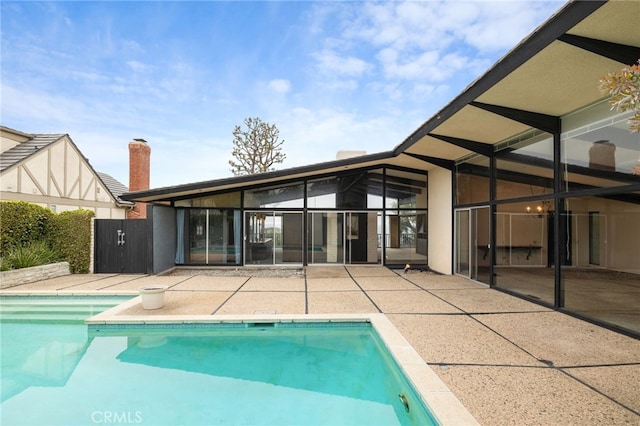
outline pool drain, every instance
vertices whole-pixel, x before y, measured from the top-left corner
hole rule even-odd
[[[404,407],[406,412],[408,413],[410,410],[408,401],[404,394],[398,394],[399,398]]]

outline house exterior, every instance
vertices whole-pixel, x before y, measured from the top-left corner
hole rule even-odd
[[[92,210],[97,218],[118,219],[125,219],[128,211],[134,207],[135,203],[121,199],[119,195],[128,192],[128,188],[107,174],[96,172],[67,134],[29,134],[1,126],[0,131],[0,200],[25,201],[49,208],[57,212],[80,209]]]
[[[153,223],[153,274],[176,266],[360,264],[423,267],[442,274],[457,274],[500,290],[626,333],[640,335],[640,176],[632,174],[640,159],[640,135],[627,130],[630,113],[613,112],[597,86],[600,78],[640,59],[640,3],[624,1],[569,2],[441,110],[390,151],[261,174],[213,180],[129,193],[122,198],[150,204],[149,216]]]

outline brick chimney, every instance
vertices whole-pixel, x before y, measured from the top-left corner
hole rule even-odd
[[[135,139],[128,144],[129,152],[129,192],[149,189],[150,185],[150,156],[151,150],[147,143],[144,139]],[[127,213],[127,219],[146,219],[146,203],[136,202],[135,207]]]

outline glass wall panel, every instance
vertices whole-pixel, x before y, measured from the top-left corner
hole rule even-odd
[[[308,208],[336,208],[336,202],[337,198],[336,195],[338,191],[338,182],[335,177],[321,179],[308,181],[307,188],[307,204]]]
[[[490,211],[489,207],[477,207],[479,208],[464,209],[456,210],[455,215],[455,273],[459,274],[490,285],[490,234],[489,230],[490,226]]]
[[[284,212],[262,211],[260,212],[246,212],[245,231],[246,229],[245,264],[301,264],[303,257],[303,212]]]
[[[344,243],[345,239],[344,230],[344,212],[310,212],[308,215],[308,241],[307,262],[310,264],[344,264]]]
[[[490,195],[490,185],[489,172],[490,162],[488,157],[479,155],[460,164],[456,165],[456,204],[460,205],[464,204],[484,202],[489,201]]]
[[[241,208],[241,196],[240,192],[232,192],[230,193],[226,193],[213,195],[205,197],[197,198],[190,200],[193,207],[230,207]]]
[[[387,169],[386,180],[385,207],[392,208],[423,209],[427,208],[427,178],[426,174],[419,174]]]
[[[627,114],[623,114],[564,133],[561,138],[562,160],[565,165],[563,169],[569,190],[574,190],[604,187],[622,186],[640,182],[640,178],[634,172],[638,168],[640,161],[640,138],[637,133],[631,133],[628,129]]]
[[[229,210],[208,209],[208,237],[207,264],[240,264],[241,260],[241,235],[240,210]]]
[[[245,229],[246,233],[245,244],[245,264],[274,264],[274,240],[279,233],[275,231],[279,228],[280,222],[276,223],[275,217],[273,216],[273,212],[245,212]]]
[[[569,233],[570,239],[567,249],[566,263],[562,268],[562,283],[564,291],[565,308],[589,317],[640,333],[640,251],[638,247],[640,232],[640,194],[634,193],[621,194],[602,197],[587,197],[567,198],[566,203],[566,214],[563,220],[572,229]]]
[[[359,209],[364,208],[382,208],[382,170],[360,170],[360,171],[344,173],[334,177],[309,181],[307,190],[308,202],[307,206],[310,208],[331,208],[348,209],[355,208]]]
[[[300,183],[278,186],[254,189],[245,191],[244,204],[246,208],[302,208],[304,205],[304,185]]]
[[[552,304],[554,303],[554,271],[549,260],[553,258],[553,212],[541,208],[539,212],[536,207],[532,210],[530,204],[522,202],[498,205],[496,215],[496,255],[495,278],[497,286]],[[545,200],[544,206],[552,205],[550,200]]]
[[[385,258],[385,264],[423,264],[427,263],[427,211],[394,210],[386,212]]]
[[[275,230],[274,234],[275,264],[303,264],[303,212],[274,212],[275,222],[280,224],[280,228]]]
[[[177,235],[176,264],[241,264],[241,217],[240,210],[228,209],[178,209],[177,214]]]
[[[345,249],[346,263],[355,264],[363,263],[370,264],[380,264],[382,258],[381,254],[382,250],[379,244],[379,236],[382,232],[382,216],[381,212],[345,212]]]
[[[496,153],[497,180],[496,193],[496,199],[505,199],[536,196],[553,193],[553,138],[544,133],[527,137],[524,141],[514,142]]]
[[[470,268],[470,211],[469,209],[455,211],[455,229],[456,241],[455,264],[455,273],[460,274],[469,278]]]
[[[188,229],[189,231],[186,239],[189,243],[186,253],[185,263],[204,264],[206,263],[207,240],[207,213],[206,209],[188,209]]]

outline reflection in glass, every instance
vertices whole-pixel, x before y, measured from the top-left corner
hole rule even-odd
[[[177,213],[177,237],[176,264],[241,264],[241,219],[239,210],[225,209],[192,209],[184,210],[180,209]]]
[[[368,264],[381,264],[381,248],[378,243],[379,241],[379,236],[382,232],[382,216],[381,212],[345,212],[345,249],[346,263],[353,264],[363,263]]]
[[[553,148],[553,138],[545,133],[532,135],[519,142],[510,144],[496,153],[497,180],[496,193],[496,199],[505,199],[543,195],[552,193],[554,187]]]
[[[411,264],[424,264],[427,260],[427,215],[426,211],[398,210],[400,211],[387,211],[386,219],[385,252],[385,260],[386,264],[394,264],[398,265]]]
[[[424,175],[391,169],[387,169],[386,180],[385,204],[387,208],[405,208],[414,209],[418,208],[422,209],[427,208],[427,186],[426,175]]]
[[[188,227],[189,231],[188,236],[189,246],[188,246],[186,262],[184,263],[206,264],[207,246],[207,209],[190,209],[188,212]]]
[[[344,264],[344,212],[312,212],[308,214],[308,221],[309,231],[307,259],[309,264]]]
[[[301,264],[303,256],[303,216],[301,212],[284,212],[262,211],[260,212],[247,212],[245,227],[246,231],[245,258],[245,264]]]
[[[553,266],[548,262],[552,259],[553,233],[553,211],[532,209],[529,203],[524,202],[503,205],[499,205],[495,220],[496,224],[496,256],[495,277],[497,286],[552,304],[554,303],[554,285],[555,281],[553,269],[546,266]],[[544,205],[552,206],[550,201]]]
[[[343,173],[334,177],[309,181],[307,186],[308,208],[334,208],[345,209],[356,208],[360,209],[367,208],[382,208],[382,180],[383,182],[382,170],[361,170],[354,172]]]
[[[566,309],[640,333],[640,250],[638,250],[638,237],[640,233],[640,198],[636,193],[618,196],[569,198],[566,202],[567,220],[571,225],[570,241],[567,245],[571,262],[562,266],[562,281]]]
[[[490,163],[488,157],[478,155],[456,166],[456,204],[460,205],[465,204],[489,201],[490,196],[489,187],[490,189],[489,171]]]
[[[565,178],[569,185],[569,189],[584,189],[588,188],[622,186],[636,183],[640,183],[640,177],[633,174],[640,164],[640,138],[638,134],[629,131],[626,115],[620,115],[614,118],[606,120],[600,123],[594,123],[581,129],[574,130],[563,135],[561,140],[562,160],[564,164]]]
[[[304,204],[304,185],[300,183],[278,186],[254,189],[245,191],[244,206],[252,208],[302,208]]]

